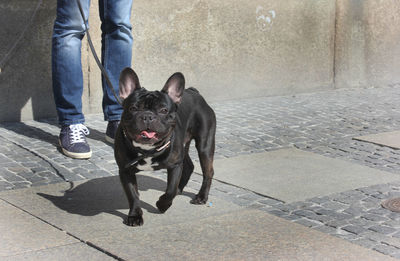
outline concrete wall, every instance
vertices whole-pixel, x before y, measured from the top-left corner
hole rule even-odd
[[[51,90],[51,66],[50,62],[51,42],[51,32],[54,19],[55,1],[46,0],[40,9],[32,24],[28,29],[18,48],[7,61],[0,74],[0,121],[17,121],[27,119],[47,117],[55,115],[53,96]],[[36,7],[37,1],[27,0],[11,1],[13,0],[0,0],[0,61],[2,61],[16,41],[22,30],[29,21],[33,11]]]
[[[134,0],[132,19],[134,42],[133,63],[143,85],[149,89],[160,89],[168,77],[177,70],[184,73],[188,84],[199,89],[208,100],[215,101],[245,97],[291,94],[337,88],[390,85],[400,82],[400,59],[395,59],[400,53],[400,18],[396,14],[400,13],[398,0],[284,0],[250,0],[246,1],[176,0],[165,2],[149,0]],[[55,111],[51,88],[51,68],[50,59],[52,26],[55,16],[56,1],[45,0],[18,49],[2,69],[0,76],[0,121],[14,121],[55,116]],[[0,62],[8,51],[29,19],[36,4],[33,0],[1,0],[0,5],[0,21],[2,25],[0,29]],[[100,72],[85,42],[82,49],[85,81],[84,113],[96,113],[101,111],[101,89]],[[90,23],[92,36],[96,49],[100,52],[100,34],[97,1],[92,1]]]
[[[400,1],[396,0],[337,0],[336,46],[335,67],[335,86],[339,88],[380,86],[392,85],[400,83]]]
[[[176,0],[167,5],[155,5],[153,1],[136,2],[134,9],[134,20],[135,52],[134,63],[138,73],[142,77],[144,85],[159,89],[172,71],[182,71],[186,76],[188,84],[198,87],[208,99],[215,100],[293,93],[333,87],[333,61],[335,5],[331,0],[308,1],[288,0],[248,1]]]

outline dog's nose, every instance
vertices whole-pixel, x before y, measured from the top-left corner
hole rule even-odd
[[[146,114],[142,114],[140,117],[141,120],[146,123],[150,123],[154,121],[155,118],[153,114],[149,113],[144,113]]]

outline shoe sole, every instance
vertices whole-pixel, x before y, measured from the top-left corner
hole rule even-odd
[[[108,143],[113,144],[114,144],[114,139],[113,139],[107,135],[105,135],[105,139]]]
[[[76,159],[87,159],[91,158],[92,154],[92,153],[91,149],[89,152],[81,153],[77,153],[71,152],[63,148],[61,144],[61,142],[59,139],[59,143],[61,147],[63,154],[69,157]]]

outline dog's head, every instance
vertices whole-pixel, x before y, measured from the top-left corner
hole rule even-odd
[[[126,136],[133,142],[134,146],[146,149],[151,149],[162,142],[169,137],[176,124],[177,105],[181,102],[185,84],[184,76],[180,73],[173,74],[167,81],[161,91],[148,91],[140,86],[139,78],[132,68],[126,68],[120,73],[119,86],[119,90],[120,96],[123,101],[123,113],[121,119],[121,124]]]

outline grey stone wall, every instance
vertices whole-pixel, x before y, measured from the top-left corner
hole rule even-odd
[[[134,40],[133,63],[143,85],[149,89],[159,89],[172,72],[180,71],[185,74],[188,85],[197,87],[207,99],[213,101],[262,96],[292,94],[332,89],[392,85],[400,82],[400,49],[400,3],[396,0],[304,0],[215,1],[207,0],[173,0],[168,2],[135,0],[132,12],[132,20]],[[16,121],[56,116],[51,88],[51,42],[52,26],[55,16],[56,1],[44,0],[42,5],[17,50],[0,70],[0,121]],[[36,6],[36,0],[1,0],[0,5],[0,61],[6,55],[26,24]],[[82,50],[82,58],[84,69],[85,88],[83,100],[85,113],[97,113],[101,111],[101,101],[102,95],[100,73],[85,41]],[[90,23],[92,37],[97,49],[100,53],[100,25],[97,1],[92,1]]]
[[[335,82],[337,88],[382,86],[398,84],[400,80],[400,38],[400,2],[396,0],[337,0],[337,5],[335,56]]]

